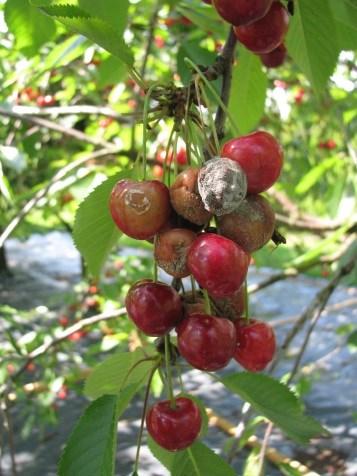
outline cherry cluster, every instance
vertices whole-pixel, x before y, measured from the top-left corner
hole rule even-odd
[[[130,287],[126,300],[126,308],[129,317],[145,335],[159,337],[166,336],[175,328],[177,335],[177,351],[192,367],[205,371],[216,371],[226,366],[232,358],[249,371],[262,371],[272,359],[275,352],[275,335],[270,325],[255,319],[242,318],[246,307],[246,277],[251,258],[250,254],[265,245],[272,237],[275,226],[275,215],[268,201],[260,194],[272,186],[279,177],[283,163],[283,152],[275,138],[267,132],[259,131],[231,140],[223,145],[219,158],[213,158],[199,167],[188,167],[178,175],[170,188],[160,181],[122,179],[113,188],[110,199],[110,210],[113,220],[121,231],[132,238],[153,241],[156,265],[173,277],[173,286],[150,279],[141,280]],[[173,404],[169,400],[155,404],[146,415],[149,434],[164,448],[174,451],[189,446],[198,436],[201,425],[200,411],[193,400],[180,396]],[[192,276],[192,291],[179,293],[181,278]],[[195,283],[199,283],[200,289],[195,288]]]
[[[288,11],[280,1],[272,0],[202,0],[206,3],[212,3],[220,16],[225,20],[234,26],[234,31],[239,41],[248,49],[259,56],[263,64],[267,67],[272,68],[281,66],[284,63],[287,53],[284,41],[289,25],[289,15]]]

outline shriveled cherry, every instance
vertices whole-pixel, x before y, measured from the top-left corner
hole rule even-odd
[[[256,21],[266,15],[272,4],[272,0],[213,0],[213,4],[220,16],[228,22],[235,26],[242,25],[246,25]]]
[[[251,253],[263,247],[271,238],[273,234],[275,226],[275,213],[268,201],[262,195],[250,195],[243,201],[235,212],[217,218],[221,234],[226,237],[232,240],[243,248],[247,252]]]
[[[228,319],[216,317],[202,313],[193,313],[183,320],[177,328],[178,340],[178,347],[181,356],[185,358],[189,364],[200,370],[211,371],[219,370],[227,365],[233,356],[236,346],[236,333],[234,324]]]
[[[276,346],[275,334],[271,326],[267,323],[259,320],[251,319],[248,321],[244,319],[240,319],[235,322],[235,326],[237,335],[237,346],[234,354],[234,358],[244,369],[254,372],[261,371],[271,362],[275,354]]]
[[[199,169],[193,168],[188,168],[179,174],[171,187],[170,192],[171,204],[178,214],[187,220],[198,225],[204,225],[211,219],[211,213],[206,210],[198,191],[197,179],[198,177]]]
[[[116,184],[112,191],[110,199],[110,211],[113,219],[119,229],[130,237],[138,239],[147,239],[152,237],[163,227],[170,217],[171,212],[171,208],[168,188],[162,183],[156,180],[139,182],[134,180],[127,179],[123,179]]]
[[[194,401],[186,397],[180,397],[175,399],[175,408],[173,408],[169,400],[159,402],[153,405],[148,411],[146,417],[146,423],[147,429],[151,437],[162,447],[169,451],[178,451],[186,448],[192,445],[199,435],[201,428],[202,420],[199,408]]]
[[[131,287],[126,297],[125,303],[128,315],[133,321],[139,329],[149,336],[160,336],[164,335],[176,326],[183,317],[183,308],[180,297],[176,290],[172,287],[160,282],[153,282],[149,280],[144,280],[136,283]]]
[[[276,68],[281,66],[285,61],[287,55],[287,51],[285,46],[286,45],[282,44],[275,49],[269,53],[259,55],[263,64],[268,68]]]
[[[289,15],[287,9],[278,1],[274,1],[266,15],[260,19],[248,25],[239,26],[234,28],[235,33],[239,41],[248,49],[257,54],[265,54],[270,52],[277,48],[283,42],[289,26]]]
[[[211,233],[206,233],[197,237],[189,249],[187,264],[192,274],[199,284],[204,288],[215,298],[219,298],[231,296],[240,288],[246,276],[250,260],[250,256],[240,247],[230,239]]]
[[[271,187],[279,177],[282,168],[284,157],[281,146],[271,134],[264,131],[258,131],[248,135],[232,139],[224,144],[222,150],[222,156],[229,158],[238,162],[246,174],[248,183],[248,194],[254,194],[260,193]]]
[[[175,228],[158,234],[155,244],[154,253],[155,259],[159,267],[160,267],[169,274],[177,278],[181,278],[189,276],[190,272],[187,266],[187,257],[188,251],[196,236],[194,232],[187,229]]]

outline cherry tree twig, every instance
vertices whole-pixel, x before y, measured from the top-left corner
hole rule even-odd
[[[29,122],[38,126],[46,128],[50,130],[58,132],[66,136],[71,137],[77,140],[91,144],[95,146],[99,146],[104,147],[109,150],[111,149],[116,150],[117,148],[113,143],[97,138],[89,136],[78,130],[68,127],[63,126],[55,122],[46,119],[30,116],[32,115],[23,115],[19,114],[7,109],[0,107],[0,115],[11,118],[15,119],[19,119],[23,121]]]

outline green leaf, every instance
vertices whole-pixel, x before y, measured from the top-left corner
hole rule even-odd
[[[166,468],[170,470],[172,476],[235,476],[236,474],[232,467],[223,459],[202,443],[198,442],[194,443],[190,448],[175,453],[167,451],[158,445],[149,437],[148,442],[149,448],[152,453]]]
[[[127,72],[126,66],[119,60],[113,56],[109,56],[108,58],[104,59],[101,63],[98,68],[98,80],[97,84],[99,88],[118,83],[123,79]]]
[[[176,7],[176,10],[184,16],[188,18],[203,31],[208,31],[213,32],[221,36],[221,37],[225,37],[227,33],[227,24],[223,22],[214,8],[207,8],[207,6],[203,4],[195,4],[189,5],[185,4],[181,4]]]
[[[334,156],[325,160],[314,167],[305,175],[302,178],[296,186],[295,191],[298,195],[303,195],[309,191],[314,185],[316,185],[321,178],[326,172],[332,168],[334,168],[340,164],[342,165],[341,161],[339,157]]]
[[[114,451],[116,439],[116,417],[117,397],[105,395],[90,404],[74,429],[63,452],[59,463],[58,476],[113,476],[115,456]]]
[[[111,22],[108,21],[107,14],[104,14],[101,3],[90,4],[89,0],[77,1],[73,0],[64,2],[59,0],[32,0],[32,4],[37,6],[41,11],[64,24],[69,29],[85,36],[117,57],[127,65],[132,66],[134,59],[130,50],[123,40],[123,33],[126,23],[127,7],[128,5],[127,0],[123,0],[123,14],[118,21],[118,25],[113,26],[114,16]],[[93,16],[94,7],[96,11]],[[121,8],[122,2],[119,3]]]
[[[32,6],[25,0],[7,0],[5,7],[5,20],[9,30],[15,37],[16,48],[20,50],[28,56],[35,55],[43,44],[53,38],[56,32],[56,26],[54,21],[50,18],[43,16],[36,8]]]
[[[145,358],[144,352],[140,349],[135,350],[137,351],[124,353],[118,353],[108,358],[97,366],[94,369],[87,379],[85,384],[84,393],[89,397],[96,398],[106,394],[117,395],[124,388],[129,385],[141,382],[153,367],[153,360],[144,361],[135,366],[139,361]]]
[[[262,474],[260,466],[260,449],[258,448],[253,448],[249,455],[248,456],[245,462],[243,474],[243,476],[259,476]]]
[[[334,0],[329,0],[331,9],[335,19],[340,48],[343,49],[348,49],[355,50],[357,47],[357,4],[352,0],[341,0],[337,2]]]
[[[327,431],[314,418],[304,415],[300,402],[287,386],[266,375],[245,372],[229,375],[221,380],[224,385],[232,392],[238,395],[243,399],[251,404],[257,412],[270,420],[279,427],[292,439],[299,443],[304,444],[308,443],[310,439],[318,435],[327,434]]]
[[[287,46],[290,55],[307,77],[315,90],[316,94],[320,94],[334,70],[337,62],[339,51],[339,46],[335,23],[329,3],[325,0],[299,0],[295,5],[295,13],[291,20],[289,31],[287,38]]]
[[[354,332],[350,334],[347,340],[347,344],[351,351],[356,351],[357,349],[357,330],[354,331]]]
[[[116,226],[111,217],[108,204],[111,191],[118,180],[131,177],[134,173],[131,171],[125,171],[109,178],[97,187],[83,200],[78,209],[76,215],[73,232],[74,243],[84,258],[89,270],[94,276],[98,276],[106,258],[109,252],[121,235],[121,233]]]
[[[262,70],[261,62],[258,57],[243,47],[239,49],[239,59],[237,65],[233,68],[233,72],[231,92],[229,103],[229,110],[238,126],[241,133],[245,134],[254,129],[264,113],[267,85],[268,83],[266,74]]]
[[[82,54],[88,46],[88,41],[82,36],[74,35],[62,42],[58,45],[54,47],[46,57],[43,66],[43,70],[48,70],[57,67],[65,66],[77,58]]]

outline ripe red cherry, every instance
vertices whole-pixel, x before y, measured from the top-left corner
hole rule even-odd
[[[248,194],[254,194],[260,193],[271,187],[279,177],[282,167],[284,158],[282,148],[272,135],[263,131],[258,131],[251,134],[230,140],[223,145],[222,152],[222,156],[238,162],[246,174],[248,183]]]
[[[234,324],[229,319],[215,317],[202,313],[192,313],[177,326],[178,342],[179,353],[183,357],[194,367],[201,370],[210,371],[214,371],[225,367],[231,359],[234,353],[236,346],[236,333]]]
[[[54,105],[56,102],[56,101],[55,97],[51,95],[47,95],[43,96],[44,95],[39,95],[36,100],[37,105],[40,107],[46,107]]]
[[[235,26],[248,24],[256,21],[266,15],[272,4],[272,0],[213,0],[213,3],[220,16],[228,22]]]
[[[269,53],[263,54],[260,55],[261,60],[264,65],[268,68],[276,68],[281,66],[285,61],[287,55],[287,51],[285,46],[286,45],[282,44],[275,49]]]
[[[187,261],[190,271],[200,285],[207,290],[212,297],[217,298],[228,297],[234,294],[241,286],[246,276],[250,260],[250,256],[241,248],[235,243],[229,239],[215,234],[206,233],[196,238],[190,248]]]
[[[112,191],[109,204],[112,217],[118,228],[127,235],[136,239],[148,239],[152,237],[163,227],[170,217],[171,211],[169,192],[168,188],[162,183],[156,180],[140,182],[128,179],[118,181]]]
[[[175,228],[158,234],[155,245],[154,254],[157,264],[169,274],[177,278],[181,278],[189,276],[190,272],[187,266],[187,254],[190,247],[196,237],[196,235],[193,231],[186,229]]]
[[[176,408],[172,408],[171,404],[168,400],[159,402],[152,406],[148,411],[146,417],[146,423],[147,429],[152,438],[162,447],[169,451],[177,451],[189,447],[197,438],[200,432],[202,419],[199,408],[194,401],[185,397],[180,397],[175,400]]]
[[[139,329],[149,336],[160,336],[164,335],[176,326],[183,317],[183,308],[180,297],[174,288],[163,283],[155,282],[148,280],[144,280],[136,283],[131,287],[126,297],[125,303],[128,315],[133,321]]]
[[[234,355],[234,359],[243,367],[247,370],[254,372],[263,370],[271,361],[274,356],[276,348],[276,342],[274,332],[271,326],[264,322],[253,319],[247,320],[243,319],[239,319],[235,324],[237,336],[237,346]]]
[[[269,11],[264,17],[257,21],[248,25],[239,26],[234,28],[238,40],[248,49],[257,54],[265,54],[274,50],[283,42],[288,29],[289,21],[289,14],[285,7],[278,1],[274,1]]]

